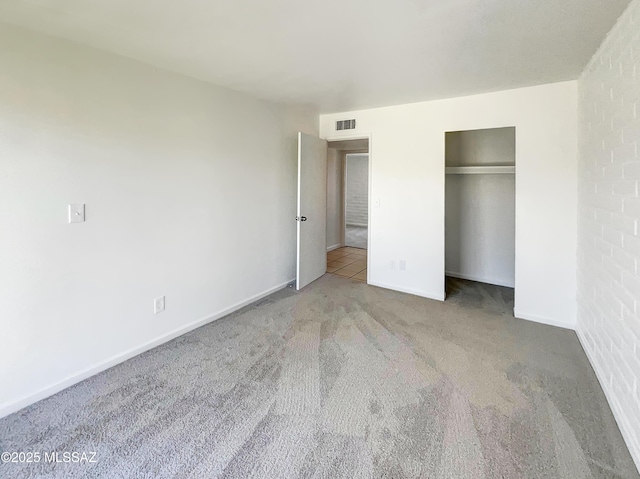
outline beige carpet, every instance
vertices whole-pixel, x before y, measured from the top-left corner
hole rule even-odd
[[[42,463],[26,465],[0,464],[0,478],[50,477],[159,478],[179,477],[280,478],[623,478],[638,477],[598,382],[573,332],[514,319],[510,314],[513,299],[512,290],[452,280],[448,283],[449,299],[443,303],[376,288],[328,274],[298,294],[286,289],[259,303],[152,350],[0,421],[0,448],[4,451],[95,451],[97,462],[88,464]]]

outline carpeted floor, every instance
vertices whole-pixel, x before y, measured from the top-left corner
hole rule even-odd
[[[95,451],[97,462],[88,464],[41,463],[26,465],[0,464],[0,477],[209,478],[500,478],[638,478],[635,469],[595,376],[573,332],[511,318],[512,290],[450,279],[445,303],[372,287],[328,274],[301,292],[283,290],[262,301],[117,366],[0,421],[0,450],[5,451]]]

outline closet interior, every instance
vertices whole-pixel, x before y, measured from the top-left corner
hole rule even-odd
[[[515,127],[445,132],[445,273],[447,277],[514,288],[515,284],[515,205],[516,132]]]

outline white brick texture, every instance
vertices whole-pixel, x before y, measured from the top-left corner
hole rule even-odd
[[[346,189],[346,223],[350,225],[368,226],[368,155],[353,154],[347,156]]]
[[[636,464],[640,468],[640,239],[639,235],[640,201],[639,195],[640,159],[640,0],[633,0],[584,71],[579,81],[580,139],[578,221],[578,321],[577,326],[578,334],[603,387]]]

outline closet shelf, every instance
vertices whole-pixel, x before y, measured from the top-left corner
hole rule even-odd
[[[515,174],[515,166],[504,165],[498,166],[482,166],[464,166],[446,167],[445,170],[446,174]]]

